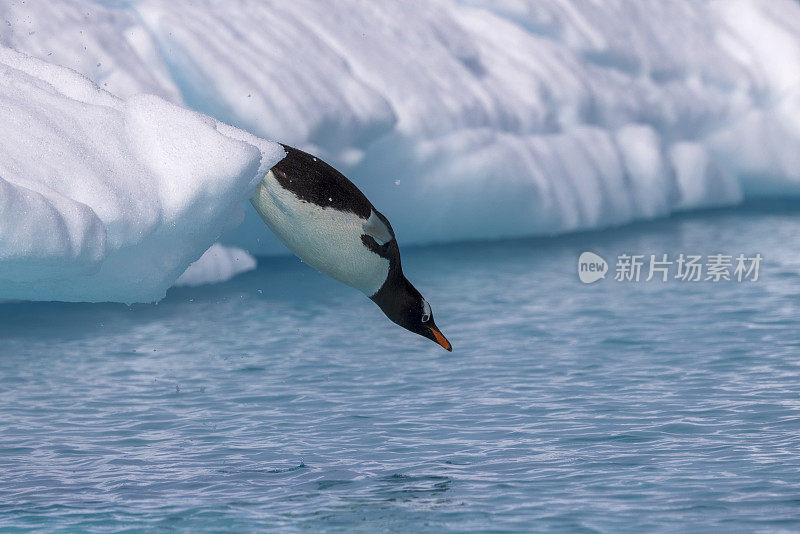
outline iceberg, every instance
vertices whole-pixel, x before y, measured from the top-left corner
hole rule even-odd
[[[257,260],[245,251],[235,247],[228,247],[215,243],[196,261],[192,263],[180,277],[175,282],[175,287],[186,286],[191,287],[215,283],[228,280],[239,274],[253,270],[257,265]]]
[[[800,197],[800,3],[793,0],[617,0],[441,0],[411,4],[400,0],[369,4],[359,0],[270,3],[257,0],[132,1],[42,0],[38,2],[11,2],[0,5],[0,44],[49,62],[74,68],[119,99],[103,93],[116,110],[168,102],[214,117],[204,124],[224,138],[222,123],[317,154],[349,176],[390,220],[402,244],[555,234],[614,226],[701,208],[736,205],[761,196]],[[143,178],[134,170],[119,185],[126,196],[92,204],[86,216],[70,203],[72,227],[58,231],[81,236],[81,248],[70,247],[70,268],[82,273],[97,267],[103,226],[116,247],[128,226],[111,222],[131,207],[129,186]],[[258,255],[287,253],[247,205],[243,224],[213,224],[208,236],[221,232],[219,242]],[[40,192],[38,198],[14,189],[31,214],[68,208]],[[131,110],[117,114],[144,131],[167,120]],[[140,196],[142,227],[162,209],[154,198]],[[143,169],[153,167],[140,142],[123,148]],[[64,247],[62,239],[52,237],[52,248]],[[247,198],[227,191],[225,200]],[[110,145],[97,148],[107,159]],[[164,98],[135,96],[144,91]]]
[[[138,95],[122,101],[71,70],[34,59],[0,47],[0,293],[4,298],[38,300],[145,302],[159,300],[176,279],[215,242],[221,233],[242,220],[241,201],[248,199],[261,176],[284,155],[282,147],[151,95]]]

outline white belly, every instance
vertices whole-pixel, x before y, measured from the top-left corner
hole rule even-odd
[[[354,214],[318,206],[312,203],[301,201],[296,195],[280,186],[271,170],[258,185],[251,202],[265,222],[284,244],[302,260],[318,270],[370,296],[379,290],[386,279],[389,271],[389,261],[368,250],[361,241],[363,219]]]

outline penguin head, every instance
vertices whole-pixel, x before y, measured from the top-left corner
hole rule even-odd
[[[452,353],[452,346],[435,324],[433,314],[429,304],[418,291],[401,273],[398,277],[389,277],[377,293],[370,297],[381,309],[390,320],[402,327],[410,331],[432,340]]]

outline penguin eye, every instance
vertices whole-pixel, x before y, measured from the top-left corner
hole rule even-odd
[[[430,320],[431,312],[430,306],[429,306],[428,302],[423,300],[423,314],[421,320],[424,323]]]

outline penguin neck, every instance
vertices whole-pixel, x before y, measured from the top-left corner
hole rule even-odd
[[[418,293],[412,284],[406,279],[401,270],[390,269],[387,279],[378,291],[369,298],[378,305],[387,317],[394,322],[403,326],[401,322],[407,311],[413,307],[415,299],[419,298]]]

